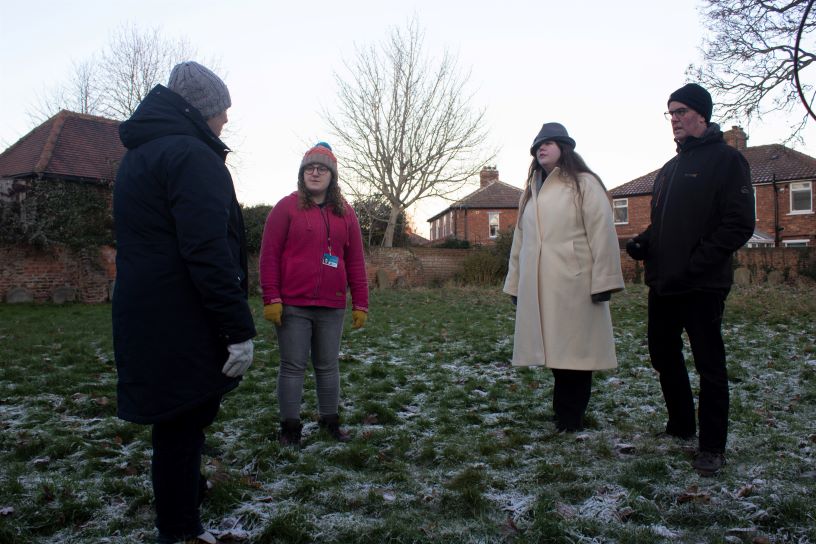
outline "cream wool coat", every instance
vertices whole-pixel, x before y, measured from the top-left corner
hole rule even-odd
[[[621,269],[619,248],[609,201],[603,187],[592,175],[583,173],[578,176],[584,192],[583,205],[579,211],[575,185],[556,168],[548,175],[539,193],[534,179],[532,196],[525,207],[514,235],[504,292],[517,297],[517,304],[512,365],[517,366],[545,366],[551,368],[585,370],[591,371],[616,368],[617,364],[609,306],[608,302],[592,303],[590,294],[623,290],[624,284]]]

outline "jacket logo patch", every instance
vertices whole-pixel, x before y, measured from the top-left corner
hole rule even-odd
[[[342,297],[346,294],[342,292],[336,292],[336,296],[341,297]]]
[[[695,178],[698,177],[698,173],[685,173],[684,176],[687,177]]]
[[[746,186],[742,186],[740,190],[742,194],[747,194],[751,192],[750,188]]]

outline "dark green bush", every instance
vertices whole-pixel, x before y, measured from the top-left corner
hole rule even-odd
[[[510,251],[512,246],[513,230],[510,230],[500,233],[494,245],[479,248],[473,252],[463,261],[462,270],[458,277],[460,282],[470,285],[489,286],[502,284],[507,274]]]

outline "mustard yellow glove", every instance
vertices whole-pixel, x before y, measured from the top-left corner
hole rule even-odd
[[[360,310],[352,310],[352,329],[358,329],[364,326],[364,325],[367,320],[367,312]]]
[[[282,326],[282,312],[283,308],[282,303],[273,303],[271,304],[264,305],[263,315],[265,319],[272,322],[277,326]]]

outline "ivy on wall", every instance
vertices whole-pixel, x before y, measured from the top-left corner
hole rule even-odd
[[[21,243],[43,248],[56,244],[65,245],[76,250],[96,248],[102,245],[114,245],[112,212],[110,206],[111,189],[109,185],[105,185],[57,180],[32,180],[21,184],[17,181],[11,200],[0,202],[0,243]]]

